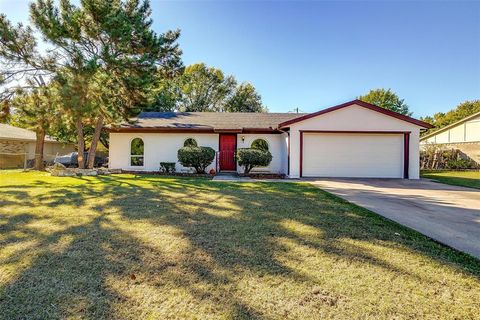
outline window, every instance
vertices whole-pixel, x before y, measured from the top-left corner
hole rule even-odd
[[[130,163],[131,166],[143,166],[144,164],[144,144],[143,140],[139,138],[136,138],[131,141]]]
[[[251,148],[256,149],[262,150],[264,151],[268,151],[269,149],[269,147],[267,141],[263,139],[257,139],[253,141],[251,145]]]
[[[198,145],[195,139],[193,138],[190,138],[186,139],[184,143],[184,147],[197,147]]]

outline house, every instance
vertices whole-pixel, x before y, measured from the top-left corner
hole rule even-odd
[[[420,141],[422,146],[431,145],[436,145],[448,148],[453,148],[458,149],[474,161],[480,164],[480,112],[474,114],[434,132],[428,134],[422,137]]]
[[[358,100],[349,102],[310,114],[276,113],[145,112],[129,122],[110,128],[109,166],[113,169],[148,171],[159,171],[159,162],[176,162],[176,170],[181,172],[189,169],[182,167],[177,160],[177,150],[183,146],[185,139],[194,138],[198,145],[212,147],[217,153],[216,159],[207,170],[214,169],[218,171],[242,171],[235,161],[235,151],[239,148],[248,148],[255,139],[265,139],[274,158],[269,166],[264,168],[256,168],[257,171],[286,174],[290,178],[307,177],[349,177],[404,178],[419,179],[419,138],[421,130],[433,127],[429,124]]]
[[[11,168],[23,168],[28,160],[34,159],[35,153],[36,135],[34,131],[29,130],[5,124],[0,124],[0,169]],[[47,161],[52,161],[58,153],[61,155],[74,151],[75,149],[73,144],[68,144],[62,143],[48,136],[45,138],[44,151],[44,159]]]

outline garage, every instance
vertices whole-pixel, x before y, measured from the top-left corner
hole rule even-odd
[[[301,177],[343,177],[366,178],[406,178],[404,172],[408,172],[409,167],[405,168],[404,159],[408,159],[408,139],[404,138],[409,134],[402,132],[301,132],[302,145],[301,164]]]

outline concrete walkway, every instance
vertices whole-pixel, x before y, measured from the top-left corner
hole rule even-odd
[[[327,191],[388,218],[418,231],[442,243],[480,258],[480,190],[447,185],[426,180],[376,179],[303,179]]]
[[[298,182],[301,180],[295,179],[297,180],[291,179],[260,179],[247,177],[243,177],[236,175],[228,175],[222,174],[224,175],[218,175],[214,176],[212,180],[214,181],[235,182]]]
[[[212,180],[215,181],[221,181],[234,182],[232,181],[239,182],[250,182],[252,179],[248,177],[241,177],[237,175],[228,175],[225,174],[221,175],[215,175]]]

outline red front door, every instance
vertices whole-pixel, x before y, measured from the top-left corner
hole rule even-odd
[[[236,171],[235,153],[236,149],[237,138],[236,134],[220,134],[219,145],[219,163],[220,171],[224,170],[231,171]]]

